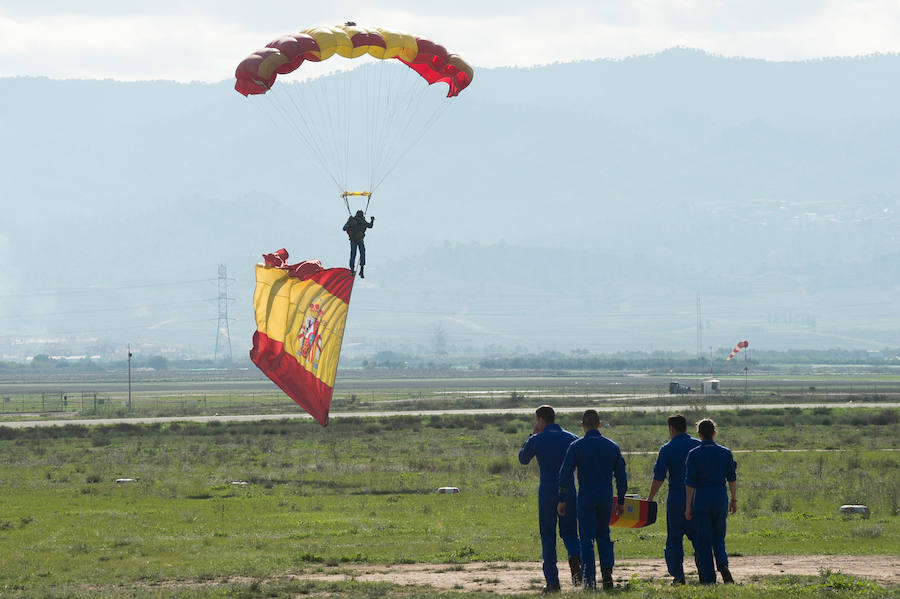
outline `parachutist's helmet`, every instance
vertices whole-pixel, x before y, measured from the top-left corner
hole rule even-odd
[[[364,217],[364,214],[362,210],[358,210],[355,216],[358,217]]]

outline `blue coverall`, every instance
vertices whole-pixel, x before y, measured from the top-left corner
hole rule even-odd
[[[725,547],[726,521],[729,505],[726,481],[736,481],[736,463],[729,449],[711,439],[702,441],[701,445],[691,450],[687,455],[685,485],[695,488],[692,505],[694,527],[692,542],[699,571],[705,583],[710,584],[715,583],[716,578],[713,554],[715,548],[717,564],[720,568],[728,566],[728,559]]]
[[[574,480],[570,483],[569,496],[573,499],[571,508],[567,505],[566,516],[557,518],[557,502],[559,483],[559,471],[568,446],[579,437],[563,429],[557,424],[548,424],[540,433],[530,436],[522,446],[518,457],[521,464],[526,465],[536,456],[540,470],[540,478],[538,496],[538,507],[539,525],[542,547],[543,571],[548,587],[559,586],[557,562],[557,552],[556,529],[558,520],[559,534],[569,555],[580,555],[576,516],[574,506],[575,489]]]
[[[683,557],[684,559],[683,536],[692,537],[693,523],[685,520],[685,463],[690,450],[700,445],[701,441],[684,433],[675,436],[660,448],[653,475],[654,480],[662,482],[668,475],[669,483],[666,507],[667,535],[664,553],[669,575],[677,579],[684,579]]]
[[[627,479],[625,463],[618,445],[604,436],[597,429],[591,429],[568,447],[559,475],[559,502],[566,501],[576,467],[578,480],[577,513],[580,538],[582,571],[585,588],[596,587],[596,569],[594,560],[593,545],[596,539],[600,564],[603,570],[611,570],[614,565],[614,551],[609,528],[613,505],[612,479],[615,475],[618,501],[620,505],[624,504],[627,487]]]
[[[349,236],[351,248],[350,253],[350,270],[354,269],[357,250],[359,250],[360,258],[360,265],[364,267],[366,263],[366,250],[364,240],[367,229],[373,227],[375,221],[367,222],[364,217],[351,216],[342,228]]]

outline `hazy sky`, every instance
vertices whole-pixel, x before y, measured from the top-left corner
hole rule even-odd
[[[900,52],[900,0],[570,0],[562,3],[543,0],[489,0],[362,2],[343,0],[319,3],[278,0],[243,1],[227,0],[143,0],[0,0],[0,76],[30,75],[69,78],[162,79],[214,81],[230,78],[240,59],[281,34],[316,24],[336,24],[352,18],[361,24],[403,30],[439,41],[477,66],[530,65],[580,59],[613,58],[657,52],[678,44],[724,55],[790,60],[829,56]]]

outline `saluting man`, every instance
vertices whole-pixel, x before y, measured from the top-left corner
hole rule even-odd
[[[736,463],[730,450],[714,441],[717,426],[712,419],[704,419],[698,422],[697,428],[702,444],[689,452],[686,464],[686,501],[685,520],[694,520],[693,545],[701,583],[706,584],[715,584],[716,580],[713,558],[714,548],[719,569],[724,583],[734,583],[733,578],[729,570],[725,541],[727,515],[737,513]],[[730,503],[726,490],[726,481],[731,495]]]
[[[557,508],[560,517],[567,513],[567,501],[575,469],[578,477],[577,511],[581,551],[581,565],[585,589],[596,589],[596,570],[592,545],[597,542],[603,589],[613,589],[614,548],[610,536],[609,522],[614,509],[617,516],[623,515],[627,481],[625,463],[618,445],[601,434],[599,430],[600,419],[597,410],[589,409],[581,416],[584,435],[569,446],[559,474],[559,502]],[[618,501],[613,507],[612,477],[615,476]]]
[[[559,472],[568,446],[579,437],[555,424],[555,411],[550,405],[543,405],[536,410],[534,431],[522,446],[518,457],[521,464],[526,465],[536,456],[540,470],[540,479],[538,495],[539,505],[539,526],[542,548],[543,568],[546,584],[542,592],[548,593],[561,591],[557,563],[557,551],[556,530],[558,521],[559,534],[567,551],[573,585],[578,587],[581,583],[580,552],[574,503],[575,493],[574,480],[570,482],[568,497],[572,500],[571,510],[557,519],[557,502],[559,483]]]
[[[672,585],[685,585],[683,537],[687,535],[691,539],[692,534],[685,519],[686,498],[685,491],[685,463],[690,450],[700,445],[701,441],[687,434],[687,420],[682,414],[671,415],[667,420],[670,441],[661,446],[654,469],[653,479],[647,499],[652,502],[668,475],[669,483],[666,506],[667,535],[664,552],[668,572],[673,578]]]

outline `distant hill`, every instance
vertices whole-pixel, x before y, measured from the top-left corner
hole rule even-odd
[[[695,349],[697,294],[701,295],[704,346],[727,346],[744,337],[769,348],[895,346],[900,328],[895,299],[900,283],[900,55],[785,63],[719,57],[675,48],[657,55],[513,69],[479,69],[474,83],[386,184],[371,208],[378,222],[369,239],[370,276],[355,289],[345,350],[360,353],[389,349],[431,351],[438,327],[454,351],[596,349]],[[3,217],[0,221],[0,355],[15,356],[36,350],[107,354],[126,341],[210,355],[215,340],[217,264],[225,263],[233,277],[231,312],[235,351],[245,352],[252,326],[252,266],[263,252],[287,246],[295,258],[319,257],[332,266],[346,263],[342,207],[329,181],[304,157],[305,148],[262,122],[228,81],[217,84],[0,78],[0,172]],[[429,161],[442,156],[454,176],[434,179]]]

